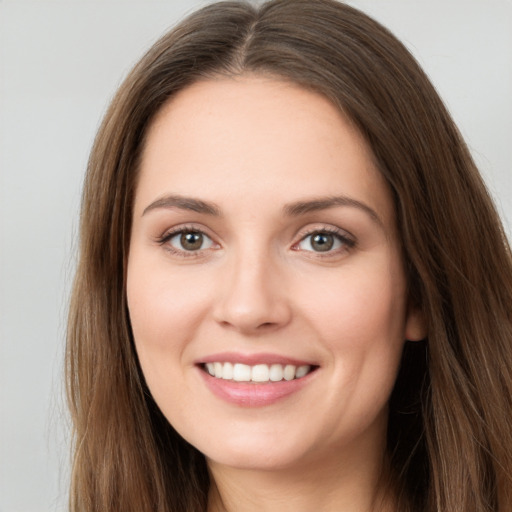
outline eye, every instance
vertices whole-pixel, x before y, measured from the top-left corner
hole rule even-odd
[[[319,230],[309,234],[303,238],[296,246],[297,249],[307,251],[320,253],[337,252],[341,250],[350,248],[354,246],[354,241],[340,233],[336,232],[331,232],[327,230]]]
[[[177,251],[184,252],[194,252],[209,249],[214,246],[212,239],[200,231],[194,230],[181,230],[176,232],[171,233],[164,237],[161,241],[162,244],[168,244],[169,246]]]

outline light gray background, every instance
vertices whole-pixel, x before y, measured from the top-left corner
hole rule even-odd
[[[68,292],[73,271],[80,186],[93,137],[109,99],[125,74],[151,42],[186,13],[207,2],[182,0],[156,1],[72,0],[50,1],[0,0],[0,512],[65,511],[68,475],[68,427],[62,391],[62,355]],[[361,0],[348,2],[375,16],[399,36],[424,66],[459,125],[497,201],[508,228],[512,219],[512,0]]]

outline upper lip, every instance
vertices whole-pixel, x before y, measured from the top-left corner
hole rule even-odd
[[[234,352],[223,352],[206,356],[197,361],[196,364],[212,363],[217,362],[225,362],[245,364],[251,366],[258,364],[265,364],[269,365],[273,364],[290,365],[301,366],[305,365],[316,366],[313,362],[292,357],[269,353],[258,353],[246,354]]]

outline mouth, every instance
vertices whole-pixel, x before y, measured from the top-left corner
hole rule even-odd
[[[232,405],[244,407],[260,407],[267,406],[280,402],[290,396],[299,393],[313,382],[320,366],[310,361],[297,359],[270,353],[244,354],[233,352],[225,352],[210,355],[196,362],[196,366],[207,388],[218,398]]]
[[[305,364],[301,365],[289,364],[266,364],[262,363],[251,365],[241,363],[237,363],[218,361],[201,363],[200,367],[213,378],[240,383],[255,383],[259,384],[298,380],[305,377],[317,369],[318,367],[314,365]]]

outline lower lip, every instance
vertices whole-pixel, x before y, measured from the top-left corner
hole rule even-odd
[[[213,377],[201,368],[199,370],[206,384],[212,393],[226,402],[240,406],[247,407],[261,407],[273,404],[288,397],[293,394],[298,392],[310,381],[312,376],[316,371],[311,372],[304,377],[288,381],[283,380],[278,382],[256,383],[238,382]]]

